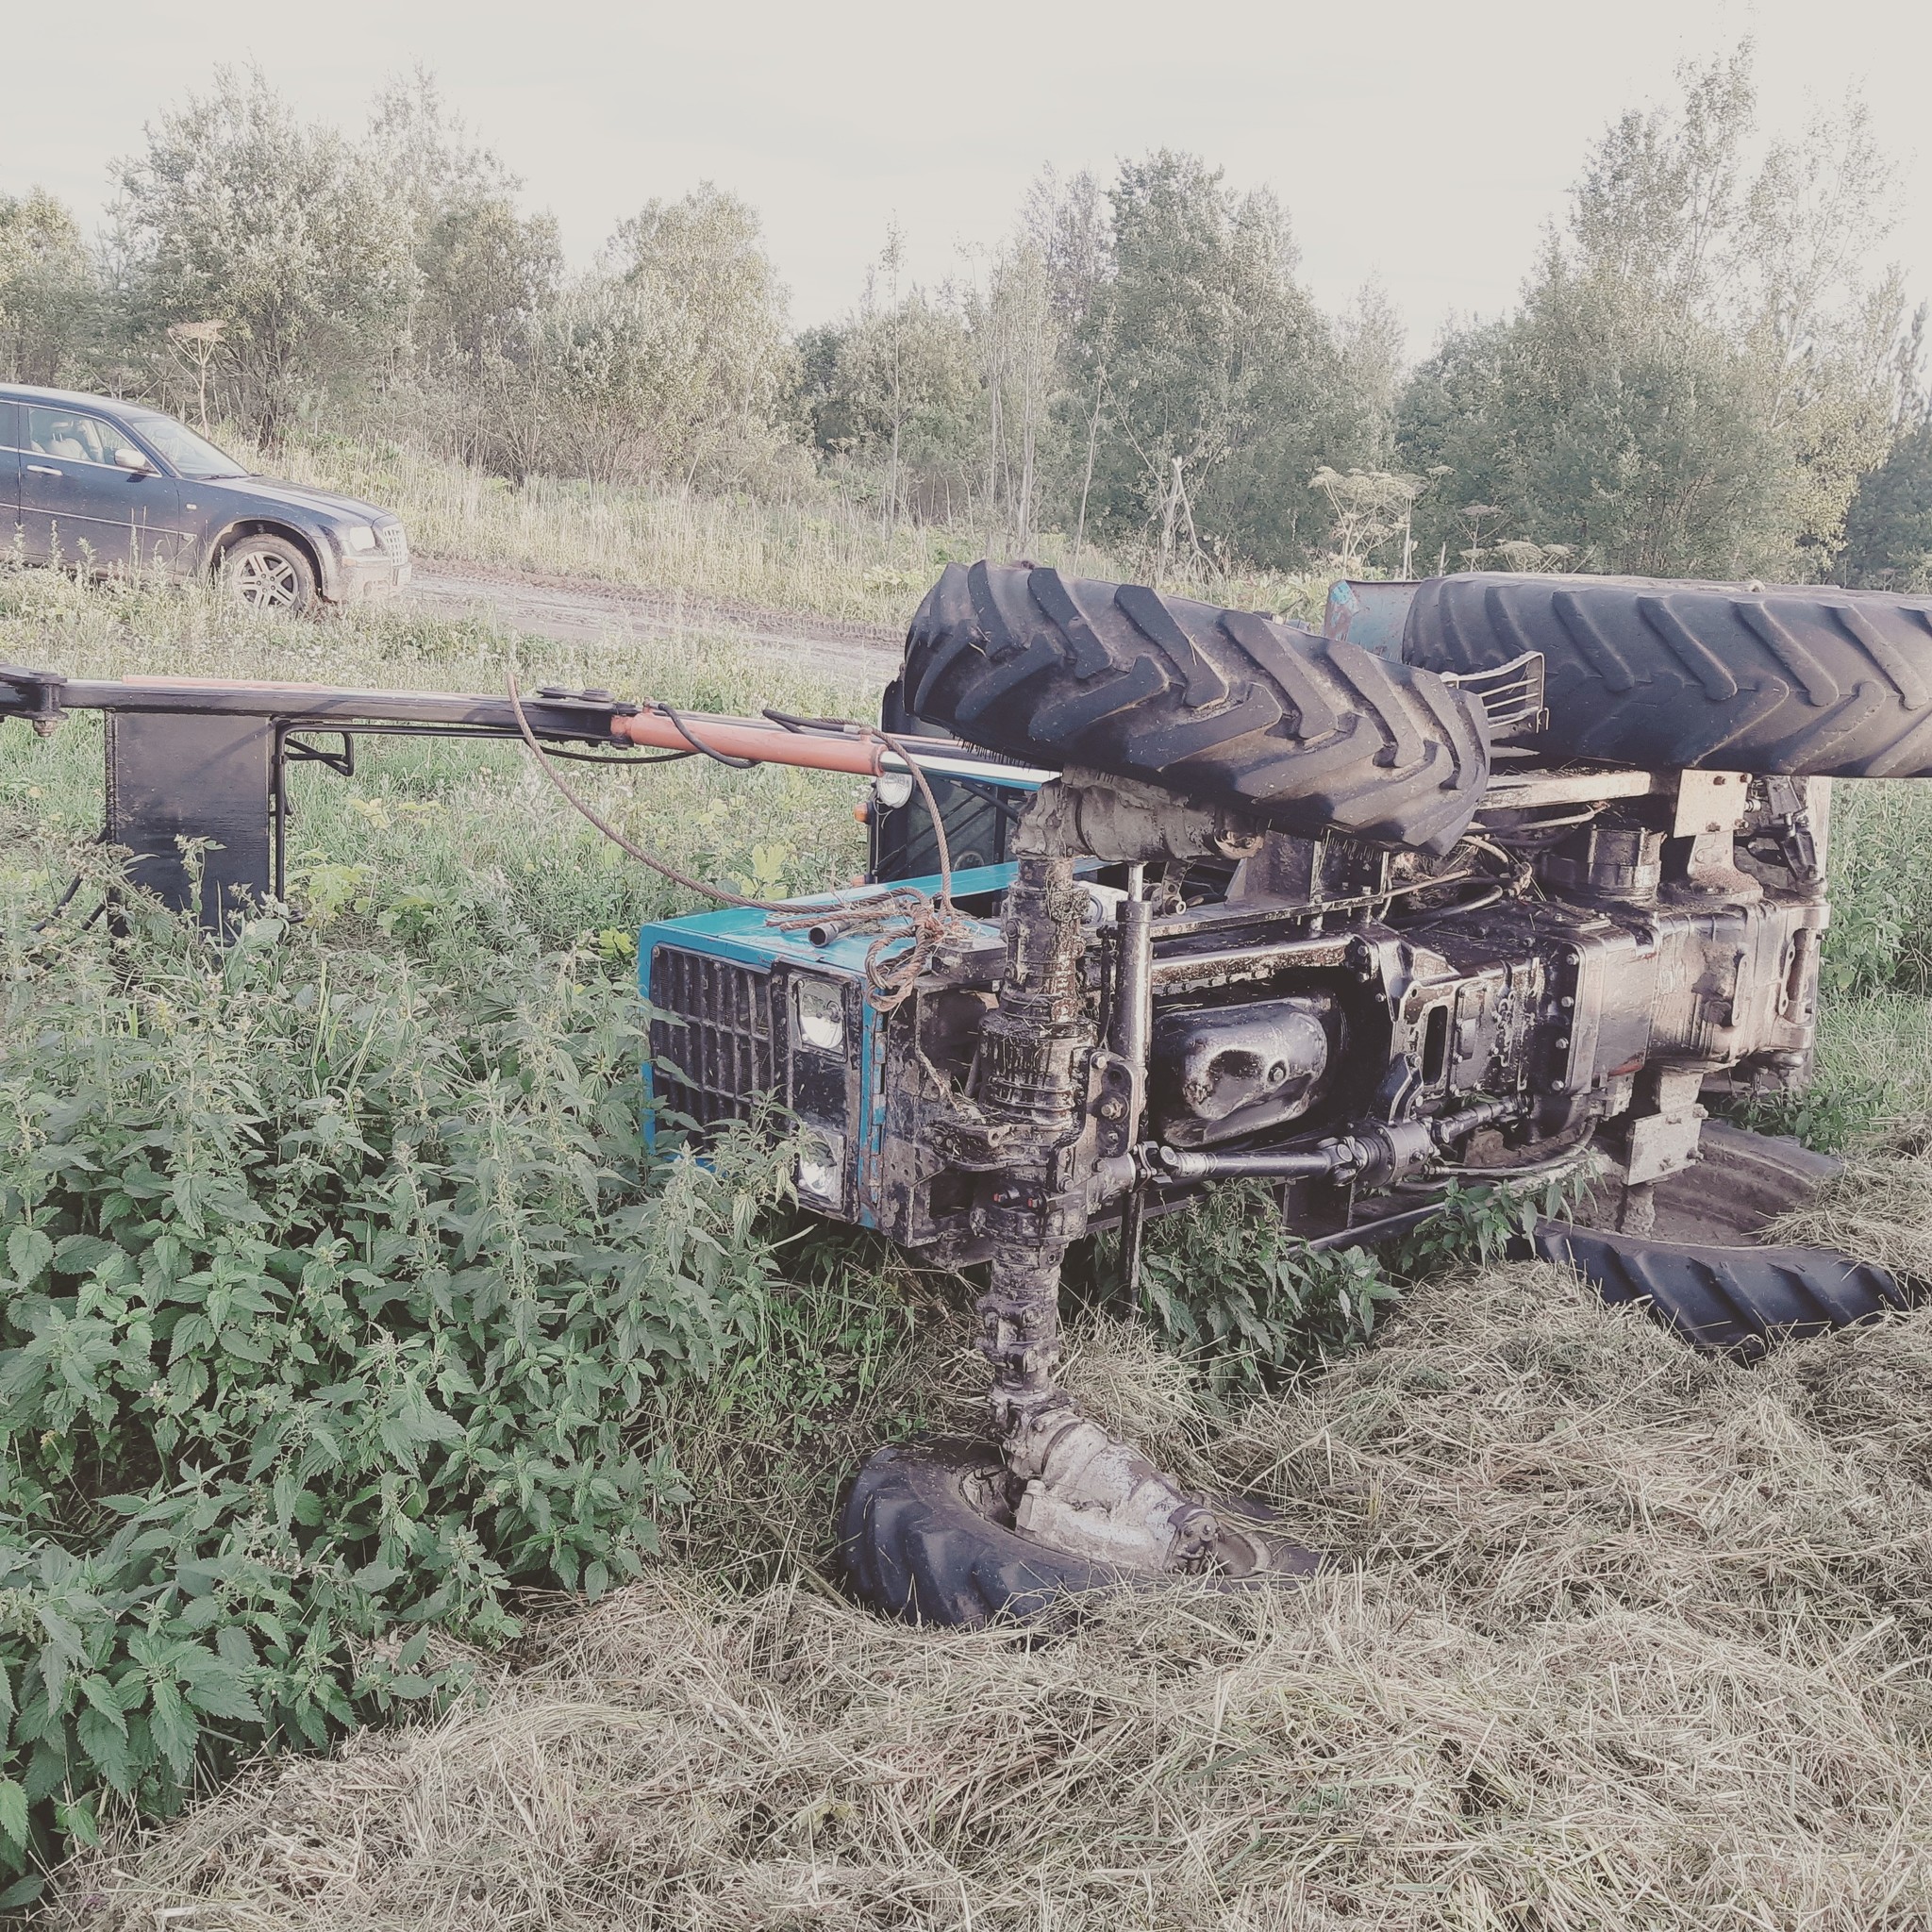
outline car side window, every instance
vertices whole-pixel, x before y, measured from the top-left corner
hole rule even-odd
[[[115,450],[131,443],[129,436],[99,418],[76,411],[31,405],[27,409],[28,446],[33,452],[58,459],[113,465]]]
[[[0,398],[0,448],[17,448],[19,443],[19,433],[17,418],[18,406],[9,400]]]

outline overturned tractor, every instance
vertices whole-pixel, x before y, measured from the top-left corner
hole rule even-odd
[[[1111,1227],[1131,1274],[1144,1220],[1223,1177],[1268,1182],[1290,1229],[1317,1245],[1370,1243],[1426,1219],[1456,1181],[1539,1176],[1594,1150],[1613,1180],[1603,1227],[1545,1226],[1537,1241],[1619,1297],[1642,1299],[1694,1343],[1749,1354],[1778,1336],[1857,1322],[1905,1298],[1892,1277],[1830,1254],[1672,1240],[1671,1199],[1702,1157],[1772,1195],[1806,1178],[1802,1155],[1705,1126],[1705,1101],[1802,1085],[1813,1052],[1831,779],[1932,775],[1932,601],[1835,591],[1474,575],[1413,585],[1337,585],[1322,630],[1030,567],[953,566],[919,609],[879,726],[779,717],[731,721],[556,689],[523,699],[140,682],[85,685],[33,672],[0,673],[0,715],[108,711],[109,837],[167,897],[189,892],[177,835],[208,831],[224,845],[204,919],[275,891],[290,758],[353,771],[356,737],[388,729],[520,738],[610,760],[640,749],[801,764],[872,775],[873,884],[773,907],[706,887],[725,908],[645,926],[639,941],[658,1121],[695,1134],[779,1102],[796,1143],[799,1199],[945,1265],[981,1270],[980,1342],[993,1372],[987,1438],[882,1449],[851,1483],[839,1527],[841,1561],[856,1593],[889,1613],[953,1624],[1032,1612],[1067,1591],[1181,1572],[1244,1588],[1314,1566],[1255,1505],[1191,1492],[1082,1414],[1057,1382],[1060,1275],[1072,1244]]]

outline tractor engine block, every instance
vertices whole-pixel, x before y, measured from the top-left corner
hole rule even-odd
[[[1223,810],[1137,812],[1132,787],[1077,773],[1047,785],[1024,820],[1018,863],[957,875],[955,898],[969,913],[902,1003],[882,1011],[867,988],[865,940],[772,927],[754,912],[724,911],[645,928],[641,955],[660,1101],[700,1124],[747,1116],[768,1091],[797,1118],[802,1199],[951,1265],[1059,1251],[1088,1229],[1220,1174],[1277,1180],[1291,1224],[1313,1240],[1362,1239],[1389,1214],[1389,1191],[1444,1168],[1508,1176],[1594,1141],[1630,1189],[1642,1190],[1694,1160],[1705,1095],[1785,1088],[1805,1077],[1815,1032],[1828,783],[1695,773],[1603,775],[1589,781],[1626,793],[1550,824],[1548,804],[1521,790],[1464,850],[1436,862],[1336,837],[1310,840],[1244,824]],[[988,1345],[1018,1366],[1026,1353],[1021,1282]]]

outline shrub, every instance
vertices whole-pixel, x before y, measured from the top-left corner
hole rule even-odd
[[[1382,1310],[1399,1300],[1407,1286],[1455,1263],[1495,1264],[1542,1218],[1571,1213],[1595,1170],[1586,1161],[1547,1178],[1473,1185],[1451,1179],[1435,1216],[1412,1231],[1371,1249],[1322,1250],[1289,1231],[1267,1183],[1247,1181],[1210,1187],[1192,1208],[1149,1222],[1141,1267],[1140,1309],[1164,1342],[1190,1361],[1216,1392],[1268,1391],[1369,1343]],[[1100,1283],[1116,1278],[1118,1241],[1107,1236],[1097,1242],[1091,1266]]]
[[[641,1152],[638,1002],[586,949],[505,966],[493,992],[455,997],[397,958],[358,954],[262,917],[220,954],[175,920],[136,909],[127,930],[6,939],[0,1017],[0,1876],[52,1858],[68,1833],[90,1840],[104,1804],[165,1814],[202,1777],[269,1743],[316,1744],[401,1701],[433,1699],[455,1686],[452,1638],[500,1641],[518,1628],[508,1592],[522,1583],[599,1592],[638,1571],[656,1547],[655,1519],[682,1497],[669,1451],[641,1452],[633,1427],[667,1379],[704,1379],[761,1328],[774,1259],[760,1214],[782,1192],[780,1156],[746,1138],[650,1162]]]
[[[1383,1306],[1397,1293],[1372,1255],[1359,1250],[1332,1253],[1314,1249],[1286,1230],[1271,1192],[1263,1183],[1242,1182],[1209,1189],[1193,1209],[1151,1220],[1146,1230],[1140,1277],[1140,1307],[1163,1341],[1196,1365],[1215,1391],[1257,1391],[1277,1385],[1297,1371],[1365,1343]],[[1113,1276],[1115,1242],[1107,1237],[1094,1262],[1101,1280]]]

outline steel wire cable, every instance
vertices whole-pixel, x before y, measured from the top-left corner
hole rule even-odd
[[[639,862],[687,891],[736,908],[761,911],[780,931],[824,928],[833,933],[857,933],[891,921],[902,921],[905,930],[881,934],[868,950],[864,969],[879,1009],[890,1011],[907,998],[939,945],[961,928],[962,921],[952,900],[952,865],[942,818],[925,774],[896,736],[873,727],[854,726],[861,738],[878,738],[907,764],[933,819],[940,868],[941,905],[910,886],[892,886],[872,898],[772,902],[735,892],[697,878],[636,844],[565,783],[530,727],[513,674],[508,680],[508,696],[523,740],[554,789],[596,830]],[[705,745],[678,715],[663,705],[656,707],[697,752],[735,768],[749,768],[756,760],[741,760]],[[894,957],[891,950],[909,940],[911,945]]]

